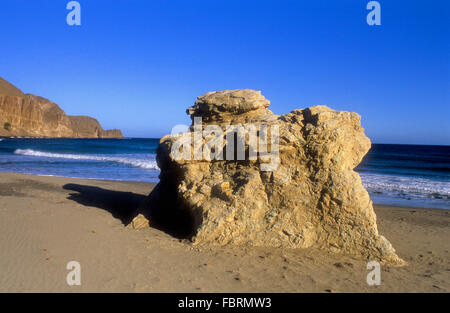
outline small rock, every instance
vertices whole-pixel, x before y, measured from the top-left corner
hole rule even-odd
[[[138,214],[127,227],[127,228],[136,229],[148,228],[149,226],[149,220],[141,214]]]

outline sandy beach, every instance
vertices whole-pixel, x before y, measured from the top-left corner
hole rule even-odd
[[[0,292],[450,292],[450,286],[450,211],[375,205],[380,233],[387,237],[408,265],[404,267],[392,267],[382,266],[381,286],[368,286],[365,279],[368,272],[365,261],[312,249],[285,249],[242,247],[194,247],[187,241],[176,238],[160,229],[152,228],[133,230],[126,227],[155,184],[147,183],[101,181],[4,173],[0,173]],[[73,260],[81,264],[81,286],[68,286],[66,282],[67,263]]]

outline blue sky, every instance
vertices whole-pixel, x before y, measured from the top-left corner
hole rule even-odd
[[[80,0],[82,26],[67,26],[66,21],[66,0],[3,0],[0,5],[0,75],[26,92],[44,96],[57,103],[70,115],[90,115],[99,119],[105,128],[121,128],[128,137],[159,137],[169,132],[174,124],[186,124],[190,122],[184,110],[201,94],[214,90],[248,88],[260,90],[272,103],[270,107],[275,114],[284,114],[294,109],[323,104],[338,110],[354,111],[362,115],[362,123],[368,136],[376,143],[450,144],[450,98],[449,94],[450,70],[449,40],[450,34],[449,1],[407,1],[397,0],[381,1],[381,26],[369,26],[366,22],[366,0],[264,1],[228,0],[190,1],[136,0]]]

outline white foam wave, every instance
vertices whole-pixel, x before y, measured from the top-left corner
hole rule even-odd
[[[69,154],[53,153],[38,151],[30,149],[18,149],[14,151],[14,154],[28,156],[42,157],[62,159],[81,160],[95,161],[108,162],[115,162],[132,166],[145,169],[150,169],[157,170],[159,169],[155,160],[125,157],[125,156],[116,157],[96,155],[85,155]]]
[[[363,184],[369,192],[373,192],[407,197],[409,196],[418,197],[435,198],[439,199],[450,200],[450,182],[444,181],[436,181],[424,178],[383,175],[379,174],[373,174],[363,173],[365,174],[360,174],[362,179]]]

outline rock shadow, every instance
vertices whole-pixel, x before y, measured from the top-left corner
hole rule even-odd
[[[96,207],[107,211],[112,214],[113,217],[119,219],[124,225],[128,225],[139,212],[146,202],[146,196],[130,192],[126,192],[103,189],[103,188],[93,186],[74,184],[67,184],[62,187],[66,190],[74,191],[77,193],[71,193],[67,198],[85,206]]]
[[[134,193],[104,189],[99,187],[93,186],[74,184],[65,184],[63,189],[77,192],[69,194],[68,199],[76,202],[85,206],[96,207],[109,212],[113,217],[118,219],[126,226],[139,214],[143,214],[150,222],[150,226],[154,228],[162,231],[178,239],[189,239],[192,235],[192,222],[190,217],[178,210],[165,210],[155,206],[148,196]],[[167,202],[171,202],[168,198]]]

